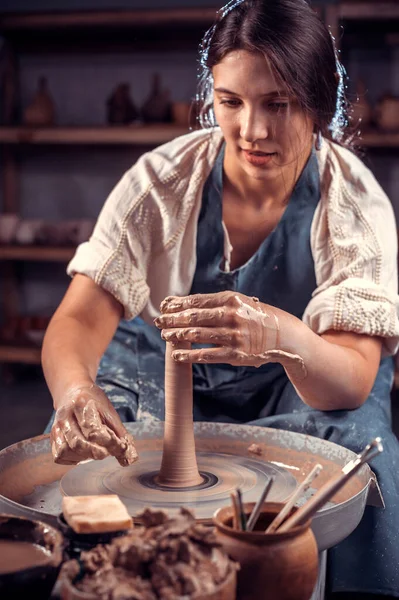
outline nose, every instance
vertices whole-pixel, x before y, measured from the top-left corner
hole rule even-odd
[[[256,110],[255,108],[249,108],[243,112],[240,130],[240,134],[242,139],[249,143],[254,143],[258,140],[265,140],[269,135],[269,125],[263,111]]]

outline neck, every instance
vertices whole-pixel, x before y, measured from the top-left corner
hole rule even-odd
[[[224,185],[226,189],[231,191],[238,200],[250,204],[255,208],[261,208],[267,206],[286,206],[294,188],[307,162],[310,155],[310,151],[291,166],[282,167],[274,178],[266,181],[249,176],[246,172],[236,166],[230,158],[227,146],[224,161]]]

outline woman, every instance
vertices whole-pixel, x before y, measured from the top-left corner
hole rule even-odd
[[[304,0],[245,0],[228,3],[204,39],[201,56],[201,119],[206,128],[184,136],[145,155],[124,176],[106,202],[91,240],[81,246],[67,269],[74,279],[48,330],[43,349],[43,366],[56,411],[52,433],[53,451],[57,462],[73,463],[88,457],[100,458],[112,453],[125,465],[135,459],[132,442],[120,421],[163,418],[164,340],[197,342],[202,348],[175,351],[174,360],[193,362],[194,419],[257,424],[291,430],[322,437],[359,452],[377,434],[383,438],[385,451],[374,463],[386,504],[385,511],[368,507],[361,525],[346,541],[330,552],[330,591],[355,597],[399,596],[397,478],[391,474],[399,456],[397,441],[391,431],[389,414],[392,360],[399,338],[395,225],[390,203],[368,169],[346,147],[342,74],[329,33]]]

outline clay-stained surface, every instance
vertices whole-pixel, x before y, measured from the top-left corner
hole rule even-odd
[[[314,488],[318,488],[330,477],[335,474],[356,455],[341,446],[306,435],[260,427],[217,423],[194,423],[196,446],[201,470],[202,455],[210,461],[213,454],[228,472],[225,464],[229,455],[239,462],[252,465],[249,471],[255,471],[254,462],[261,469],[278,468],[287,481],[301,481],[314,464],[320,462],[323,466],[322,475],[314,481]],[[106,466],[108,462],[113,466],[105,481],[109,494],[119,468],[126,474],[140,468],[140,460],[129,468],[120,467],[115,459],[109,458],[104,461],[83,464],[76,467],[62,467],[53,463],[50,452],[49,436],[40,436],[16,444],[0,452],[0,511],[44,519],[51,523],[61,510],[60,480],[64,476],[69,477],[72,469],[82,469],[82,476],[87,465]],[[363,513],[370,485],[374,485],[373,474],[366,465],[357,474],[333,499],[331,503],[317,514],[313,523],[313,528],[321,548],[344,537],[357,525]],[[127,423],[127,428],[135,437],[137,450],[140,456],[157,456],[160,464],[162,450],[163,422]],[[254,456],[248,449],[255,442],[262,450],[261,456]],[[149,489],[148,504],[154,506],[154,490]],[[194,508],[196,514],[201,500],[198,495]],[[227,505],[230,501],[228,493],[222,502]],[[212,465],[207,463],[206,470],[212,469]],[[247,502],[251,498],[243,496]]]

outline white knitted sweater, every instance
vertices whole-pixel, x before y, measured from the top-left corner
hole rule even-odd
[[[127,171],[111,193],[102,210],[90,241],[80,245],[68,268],[68,274],[84,273],[113,295],[124,307],[125,318],[130,319],[140,315],[150,324],[158,314],[161,301],[168,295],[189,295],[196,266],[196,242],[197,224],[204,184],[214,164],[223,140],[219,128],[192,132],[141,156],[135,165]],[[317,155],[321,185],[321,199],[315,211],[311,229],[311,248],[314,261],[317,286],[303,316],[303,321],[319,335],[329,329],[349,331],[385,338],[384,353],[395,353],[399,342],[399,332],[397,284],[397,238],[395,220],[390,202],[368,168],[348,150],[325,140]],[[231,248],[225,227],[225,258],[228,265]]]

